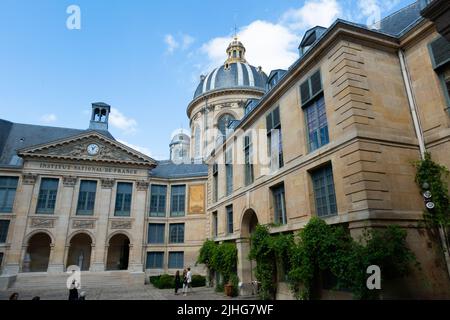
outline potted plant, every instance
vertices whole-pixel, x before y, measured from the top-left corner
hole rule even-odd
[[[231,297],[232,297],[233,293],[233,285],[230,280],[226,285],[225,283],[224,289],[226,296]]]

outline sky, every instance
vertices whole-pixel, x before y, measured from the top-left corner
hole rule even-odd
[[[246,61],[255,66],[261,66],[268,75],[272,69],[287,68],[298,58],[298,46],[306,30],[317,25],[328,27],[337,17],[369,25],[415,0],[261,0],[221,1],[208,0],[35,0],[0,0],[0,118],[14,122],[85,129],[89,126],[92,102],[106,102],[112,107],[109,124],[110,131],[116,139],[158,160],[167,159],[169,155],[169,145],[173,132],[178,128],[190,129],[186,109],[193,96],[201,75],[222,64],[226,58],[225,51],[235,32],[247,48]],[[72,5],[76,5],[80,12],[70,10]]]

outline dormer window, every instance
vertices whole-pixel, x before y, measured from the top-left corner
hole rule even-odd
[[[301,56],[305,54],[311,47],[313,45],[314,45],[326,30],[326,28],[318,26],[315,27],[307,31],[306,32],[300,44],[299,48],[299,52]]]

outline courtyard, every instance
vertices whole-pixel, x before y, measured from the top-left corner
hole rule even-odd
[[[78,292],[86,291],[86,300],[231,300],[256,299],[256,297],[252,298],[246,297],[239,297],[231,298],[222,293],[215,292],[214,288],[203,287],[193,288],[186,297],[181,294],[175,295],[173,289],[158,289],[150,284],[148,285],[139,285],[115,287],[93,288],[82,288]],[[37,295],[43,300],[68,300],[69,290],[53,289],[44,288],[22,289],[9,289],[4,291],[0,291],[0,300],[8,300],[10,295],[16,291],[19,295],[19,300],[30,300]]]

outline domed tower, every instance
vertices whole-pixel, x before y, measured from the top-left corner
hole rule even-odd
[[[185,133],[183,129],[180,129],[174,134],[170,144],[170,160],[176,163],[188,163],[190,160],[190,139],[189,134]]]
[[[213,70],[205,76],[200,76],[200,82],[195,92],[193,99],[187,107],[187,114],[190,120],[192,142],[190,151],[191,157],[195,160],[201,160],[207,157],[216,145],[220,144],[226,136],[229,124],[235,120],[240,120],[244,115],[244,106],[249,99],[258,99],[264,95],[267,81],[267,75],[262,71],[261,66],[257,68],[247,63],[245,56],[246,50],[243,44],[235,37],[226,50],[227,58],[224,64]]]

